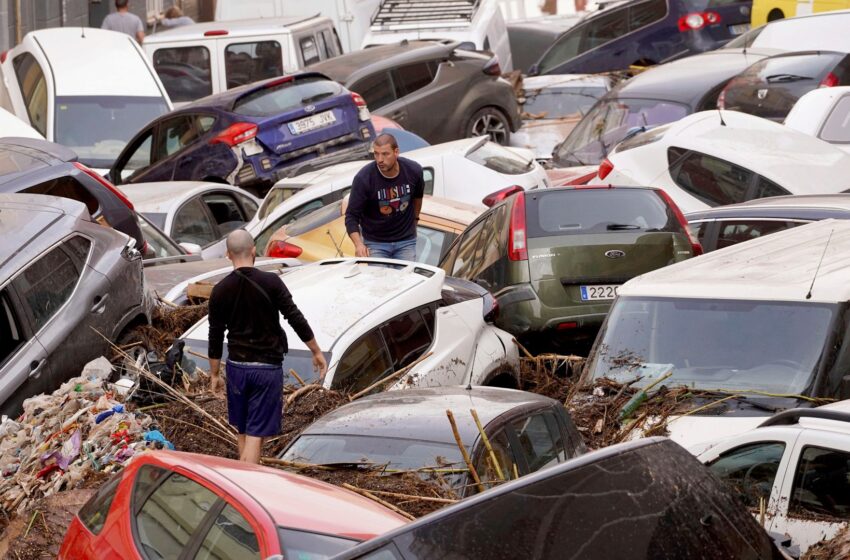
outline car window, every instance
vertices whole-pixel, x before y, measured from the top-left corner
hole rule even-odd
[[[192,115],[183,115],[164,121],[160,126],[160,131],[155,158],[157,161],[180,152],[187,146],[194,142],[200,135],[199,129],[195,126],[195,117]]]
[[[706,236],[711,222],[707,221],[701,222],[689,222],[688,226],[691,236],[696,237],[702,246],[705,248],[707,243]]]
[[[731,486],[748,508],[758,508],[761,499],[768,500],[785,450],[785,444],[781,442],[761,442],[733,449],[724,453],[708,465],[711,471],[722,480]]]
[[[338,42],[331,33],[331,31],[327,29],[321,30],[321,37],[327,46],[328,58],[341,54],[341,49],[338,45]]]
[[[50,195],[75,200],[85,204],[90,215],[95,215],[101,206],[95,197],[89,190],[73,177],[69,176],[65,176],[54,179],[28,187],[21,192]]]
[[[215,493],[194,481],[178,473],[172,473],[146,499],[134,517],[138,545],[144,556],[152,560],[176,560],[213,507],[219,499]]]
[[[396,97],[388,72],[380,72],[364,78],[351,85],[349,89],[361,95],[371,110],[375,110],[394,101]]]
[[[138,215],[138,221],[143,237],[146,242],[143,259],[151,259],[180,256],[184,254],[182,250],[169,238],[152,223],[142,215]]]
[[[424,190],[424,194],[429,195],[433,195],[434,186],[435,178],[434,172],[434,168],[430,167],[422,167],[423,176]]]
[[[384,324],[380,329],[388,349],[396,371],[408,365],[417,359],[431,346],[433,327],[433,313],[427,316],[432,323],[428,325],[420,310],[416,309],[394,318]]]
[[[8,290],[3,289],[0,293],[0,365],[4,364],[24,343],[26,339],[23,331],[21,322],[14,309]]]
[[[564,33],[551,48],[544,55],[539,64],[538,69],[541,74],[545,74],[574,57],[580,54],[583,36],[587,31],[587,25],[580,25]]]
[[[215,117],[208,115],[198,115],[196,118],[196,125],[202,134],[210,131],[215,123],[216,119]]]
[[[219,235],[223,236],[240,227],[248,220],[233,195],[225,193],[215,193],[203,195],[203,200],[210,212],[215,222],[219,227]]]
[[[299,42],[303,63],[306,66],[319,61],[320,59],[319,51],[314,38],[311,36],[300,38]]]
[[[257,536],[250,524],[235,508],[228,504],[220,512],[200,546],[195,556],[195,560],[217,560],[226,558],[253,559],[261,559]]]
[[[632,5],[629,8],[629,31],[633,31],[659,20],[663,18],[667,12],[667,4],[666,0],[650,0],[650,1]]]
[[[540,119],[552,119],[568,117],[578,118],[589,110],[595,102],[607,92],[606,87],[570,87],[566,82],[564,87],[541,88],[536,90],[524,90],[525,101],[522,107],[523,111]]]
[[[148,168],[152,161],[152,132],[147,132],[139,141],[136,148],[126,160],[122,167],[117,168],[119,177],[113,177],[113,179],[120,179],[122,181],[130,180],[137,171]]]
[[[486,141],[464,156],[469,160],[494,171],[501,173],[513,175],[524,174],[530,172],[534,167],[534,158],[529,159],[522,157],[508,149],[492,141]]]
[[[850,96],[845,96],[838,100],[830,112],[820,132],[819,137],[827,142],[838,143],[850,143]]]
[[[529,467],[529,472],[534,472],[545,467],[555,464],[562,460],[563,454],[563,446],[556,443],[545,417],[549,412],[535,414],[511,423],[516,433],[521,447],[521,451],[525,457]]]
[[[791,193],[773,182],[759,175],[756,186],[756,190],[752,198],[758,199],[768,197],[790,195]]]
[[[682,148],[670,147],[668,151],[668,161],[672,168],[671,173],[676,184],[692,195],[712,206],[726,205],[744,201],[753,176],[752,172],[734,164],[715,157],[697,152],[688,152]]]
[[[278,531],[284,558],[300,560],[322,560],[336,555],[357,545],[358,541],[342,537],[279,527]]]
[[[329,49],[328,42],[324,32],[320,33],[317,33],[316,37],[318,41],[320,55],[323,60],[330,58],[334,55],[332,53]]]
[[[480,220],[465,231],[459,246],[452,270],[451,276],[455,276],[461,278],[469,278],[470,273],[474,270],[474,259],[476,247],[479,240],[479,235],[484,226],[486,218]]]
[[[202,46],[193,46],[189,47],[170,47],[157,49],[153,54],[152,60],[155,69],[172,102],[189,102],[212,94],[211,67],[209,50]]]
[[[729,220],[718,223],[720,228],[716,248],[719,249],[764,236],[773,233],[787,229],[794,224],[781,220],[761,220],[757,221],[741,220]]]
[[[265,254],[265,248],[273,234],[279,229],[323,207],[324,203],[322,199],[316,199],[301,205],[283,215],[262,231],[255,239],[255,244],[258,254]]]
[[[39,331],[57,312],[69,299],[80,278],[80,272],[68,252],[64,250],[62,246],[57,246],[39,258],[25,269],[13,282],[16,289],[29,309],[34,321],[34,330]]]
[[[225,47],[225,76],[228,89],[257,81],[280,76],[283,74],[283,60],[281,46],[276,40],[239,43],[231,43]]]
[[[250,219],[254,217],[257,213],[258,209],[258,204],[252,199],[241,195],[237,195],[237,197],[240,201],[244,210],[247,214],[247,218]]]
[[[453,237],[448,232],[431,228],[423,225],[417,225],[417,234],[416,261],[422,263],[436,266],[439,261],[445,247],[452,241]]]
[[[392,71],[393,81],[400,97],[411,94],[428,85],[432,82],[433,76],[431,72],[432,66],[426,61],[407,65],[397,68]]]
[[[334,375],[332,384],[334,389],[356,392],[366,388],[377,380],[392,373],[393,365],[380,332],[376,328],[359,339],[346,350],[341,359]]]
[[[452,245],[450,245],[449,249],[445,256],[441,260],[439,266],[445,271],[448,276],[450,276],[454,266],[459,249],[460,245],[460,241],[452,241]]]
[[[16,57],[13,61],[13,65],[30,122],[33,127],[44,136],[47,136],[48,91],[44,74],[39,64],[31,54],[25,52]]]
[[[112,476],[110,480],[101,486],[93,496],[80,509],[78,513],[78,517],[85,527],[95,535],[99,534],[105,524],[109,510],[114,499],[118,486],[122,479],[123,472],[118,472]]]
[[[503,241],[503,232],[506,231],[507,205],[501,205],[491,213],[482,232],[482,241],[479,246],[480,260],[476,257],[476,267],[480,273],[493,265],[500,260],[504,246]]]
[[[171,229],[171,236],[175,241],[198,244],[202,247],[217,240],[218,236],[205,210],[203,202],[197,197],[182,206],[176,213]]]
[[[342,86],[326,78],[316,76],[287,81],[265,87],[247,94],[235,101],[233,112],[241,115],[259,117],[275,115],[301,107],[306,104],[304,100],[323,99],[343,92]]]
[[[807,446],[803,449],[795,473],[788,511],[790,516],[803,516],[808,519],[814,514],[840,518],[845,520],[850,518],[850,459],[850,453],[831,449]]]
[[[619,38],[627,32],[627,11],[624,7],[619,9],[611,9],[610,13],[594,18],[587,23],[587,28],[581,46],[581,53],[603,45],[615,39]]]
[[[513,469],[516,462],[512,454],[507,436],[503,429],[497,433],[489,437],[491,447],[495,456],[496,464],[494,466],[493,460],[486,448],[481,444],[481,449],[474,465],[481,481],[486,483],[492,481],[509,480],[514,478]],[[485,483],[485,488],[488,487]]]

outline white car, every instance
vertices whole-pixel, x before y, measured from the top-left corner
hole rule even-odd
[[[775,20],[751,30],[727,43],[723,48],[768,49],[777,49],[785,51],[821,51],[828,50],[842,52],[850,52],[850,35],[846,32],[850,24],[850,10],[835,10],[796,16],[791,18]],[[811,4],[806,8],[811,11]]]
[[[789,536],[802,553],[818,541],[831,538],[850,521],[850,400],[814,408],[788,410],[771,417],[756,428],[731,438],[724,439],[691,451],[720,478],[732,486],[751,511],[758,513],[762,500],[765,508],[765,529],[769,532]]]
[[[695,113],[671,124],[655,128],[626,140],[617,145],[599,167],[598,181],[616,185],[654,186],[664,189],[685,213],[770,196],[805,194],[830,194],[850,191],[850,155],[831,144],[766,119],[734,111],[714,111]]]
[[[819,88],[807,93],[800,98],[786,117],[784,122],[785,126],[820,139],[850,153],[850,85],[841,87]]]
[[[135,39],[125,34],[106,30],[74,27],[40,29],[25,35],[22,42],[0,57],[0,70],[8,97],[3,100],[5,108],[32,126],[47,139],[72,149],[78,154],[80,162],[100,172],[107,171],[131,137],[148,122],[172,109],[171,101],[147,58]]]
[[[611,89],[612,79],[604,75],[567,74],[559,75],[525,77],[522,82],[523,92],[518,101],[521,107],[523,123],[520,129],[511,135],[510,145],[531,150],[537,159],[550,159],[555,146],[564,140],[596,101]]]
[[[482,137],[454,141],[406,152],[403,156],[419,163],[423,168],[426,194],[480,206],[484,197],[498,190],[517,184],[527,190],[549,186],[545,169],[526,151],[503,147]],[[352,182],[357,172],[370,162],[361,160],[339,164],[279,181],[272,188],[263,200],[257,215],[245,228],[257,241],[257,246],[261,251],[275,231],[312,211],[343,198],[350,190]],[[224,256],[224,247],[221,243],[210,248],[209,256]]]
[[[323,384],[327,388],[359,391],[430,353],[398,380],[386,382],[394,389],[451,385],[493,385],[515,387],[519,363],[518,352],[511,335],[491,325],[496,309],[491,294],[475,284],[449,277],[438,267],[402,261],[371,258],[326,260],[292,269],[281,276],[297,305],[311,326],[319,346],[326,355],[328,371]],[[284,370],[293,369],[305,382],[315,379],[309,351],[281,315],[281,324],[287,336],[289,351],[284,362]],[[207,354],[209,324],[205,317],[181,337],[196,354]]]
[[[44,140],[44,137],[28,124],[13,114],[0,107],[0,137],[20,137]]]
[[[191,253],[201,253],[201,248],[206,247],[225,237],[228,233],[243,226],[255,216],[260,200],[242,189],[219,183],[192,181],[175,181],[126,184],[121,187],[122,191],[133,204],[137,212],[143,215],[167,235]]]

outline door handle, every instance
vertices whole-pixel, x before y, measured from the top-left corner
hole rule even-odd
[[[30,371],[28,375],[31,378],[35,378],[39,377],[41,373],[46,360],[42,359],[39,361],[32,361],[30,365]]]
[[[407,117],[406,116],[406,111],[397,111],[393,113],[392,113],[389,118],[397,121],[402,120]]]
[[[94,298],[92,307],[91,308],[91,312],[100,314],[105,310],[106,302],[109,297],[109,294],[106,294],[102,296],[99,295]]]

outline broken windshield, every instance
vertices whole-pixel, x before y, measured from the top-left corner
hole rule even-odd
[[[638,378],[637,386],[645,386],[669,371],[673,372],[664,385],[685,385],[698,389],[766,392],[772,394],[807,394],[826,343],[836,308],[833,304],[760,301],[622,297],[614,305],[600,337],[600,344],[588,367],[594,378],[607,377],[620,382],[628,382]]]

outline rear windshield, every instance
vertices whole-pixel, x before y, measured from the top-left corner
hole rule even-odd
[[[647,189],[614,189],[602,188],[543,192],[533,191],[526,195],[528,207],[528,237],[541,237],[580,234],[613,233],[633,231],[650,232],[684,232],[672,211],[655,191]]]
[[[501,173],[517,175],[527,173],[533,169],[534,163],[534,158],[524,158],[500,145],[490,141],[487,141],[467,155],[466,158],[489,169]]]
[[[288,236],[297,236],[314,229],[325,225],[342,216],[342,200],[340,200],[313,211],[303,217],[297,219],[286,225],[286,232]]]
[[[839,143],[850,143],[850,96],[845,96],[838,101],[830,113],[820,133],[820,138],[828,142]]]
[[[278,531],[282,550],[286,559],[325,560],[334,556],[357,545],[359,541],[341,537],[280,527]]]
[[[13,150],[12,149],[0,149],[0,176],[2,176],[46,167],[48,164],[38,158]]]
[[[815,80],[819,82],[822,76],[826,74],[840,62],[844,55],[836,53],[813,54],[780,56],[764,59],[754,64],[741,74],[745,77],[757,77],[769,83],[782,83],[807,80]]]
[[[236,101],[233,108],[233,112],[242,115],[260,117],[269,116],[292,110],[301,106],[315,103],[325,98],[340,94],[344,89],[337,83],[321,77],[310,77],[286,82],[270,87],[266,87],[243,96]]]
[[[603,87],[564,87],[562,88],[548,88],[536,90],[526,90],[523,110],[535,118],[546,119],[552,119],[573,116],[577,117],[587,112],[597,99],[603,96],[607,90]]]

